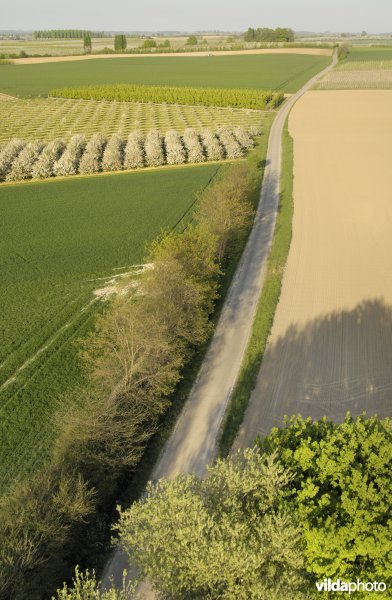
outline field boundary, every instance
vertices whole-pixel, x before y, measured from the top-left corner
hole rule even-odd
[[[73,181],[83,179],[87,179],[103,177],[124,175],[134,173],[142,173],[183,169],[197,167],[201,167],[217,165],[229,165],[233,163],[246,161],[246,157],[242,157],[237,159],[232,158],[228,158],[215,161],[206,161],[199,163],[187,163],[176,165],[164,165],[157,167],[145,167],[129,169],[124,169],[117,171],[109,171],[87,174],[80,174],[61,176],[56,176],[40,179],[28,179],[14,182],[8,181],[0,182],[0,190],[4,187],[29,185],[34,184],[53,184],[60,181]]]
[[[96,54],[76,55],[45,57],[41,57],[19,58],[13,59],[15,65],[30,64],[36,64],[56,62],[62,62],[86,60],[118,58],[125,58],[166,57],[204,57],[242,55],[267,54],[302,54],[322,56],[332,56],[334,49],[324,48],[295,48],[292,47],[288,48],[254,49],[246,50],[223,50],[187,52],[167,53],[149,53],[143,54],[139,53],[105,54]]]
[[[254,318],[251,334],[242,362],[241,369],[233,391],[222,427],[218,444],[219,454],[225,457],[229,452],[241,423],[252,392],[255,386],[260,367],[271,330],[280,295],[284,271],[291,243],[292,232],[293,202],[293,140],[289,134],[287,117],[282,136],[282,169],[280,183],[280,195],[278,213],[271,249],[268,260],[266,275]]]

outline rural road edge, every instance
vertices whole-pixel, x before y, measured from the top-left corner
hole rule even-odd
[[[213,461],[216,455],[218,435],[229,400],[241,367],[242,361],[251,332],[257,306],[265,276],[267,261],[272,240],[279,202],[279,185],[281,172],[282,134],[286,119],[295,102],[335,65],[337,60],[335,51],[332,64],[308,81],[299,91],[288,98],[279,110],[271,128],[266,159],[266,165],[259,203],[256,214],[254,224],[228,293],[212,340],[188,399],[152,473],[152,481],[163,477],[172,478],[181,473],[203,474],[207,465]],[[115,585],[121,586],[123,569],[129,570],[128,559],[121,549],[116,548],[104,572],[102,583],[106,588],[111,578]],[[144,598],[154,598],[153,592],[143,585],[140,591]]]

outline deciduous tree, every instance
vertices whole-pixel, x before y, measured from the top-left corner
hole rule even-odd
[[[390,508],[392,503],[391,468],[392,446],[391,419],[384,419],[359,417],[354,419],[348,415],[343,424],[335,424],[328,420],[314,421],[310,419],[293,418],[285,428],[273,430],[271,434],[259,442],[260,448],[267,454],[278,452],[285,467],[295,471],[293,504],[297,504],[306,542],[305,552],[308,570],[319,579],[326,577],[354,580],[358,577],[364,581],[373,580],[386,581],[392,577],[392,545]]]
[[[279,464],[275,457],[263,458],[257,451],[249,449],[209,468],[207,477],[203,480],[191,475],[178,477],[171,481],[161,480],[155,485],[149,484],[146,497],[121,514],[117,529],[120,534],[121,544],[134,562],[139,565],[142,572],[162,595],[178,599],[193,598],[251,599],[280,600],[284,598],[301,598],[304,585],[304,565],[300,528],[294,515],[287,510],[285,499],[290,490],[292,475]]]

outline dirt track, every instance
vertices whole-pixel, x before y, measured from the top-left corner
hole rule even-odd
[[[390,415],[392,388],[392,218],[390,148],[392,133],[392,91],[317,91],[309,92],[294,106],[289,119],[289,130],[294,139],[294,205],[293,238],[283,282],[282,292],[270,338],[261,369],[236,445],[246,446],[252,444],[256,434],[268,432],[272,426],[282,424],[283,415],[296,413],[317,418],[325,414],[335,420],[341,420],[347,410],[354,414],[366,412]]]
[[[203,52],[161,53],[135,54],[97,54],[74,56],[76,55],[66,56],[42,57],[36,57],[17,59],[13,60],[14,64],[33,64],[70,61],[91,60],[89,59],[131,58],[172,57],[198,57],[215,56],[236,55],[241,54],[245,55],[258,54],[298,54],[317,55],[332,56],[332,50],[319,48],[274,48],[270,49],[256,49],[250,50]]]

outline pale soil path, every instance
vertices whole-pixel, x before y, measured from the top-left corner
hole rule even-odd
[[[36,64],[56,62],[88,60],[95,59],[126,58],[176,57],[195,57],[218,56],[243,55],[266,54],[298,54],[332,56],[332,49],[324,48],[273,48],[269,49],[258,49],[230,51],[215,51],[210,52],[206,51],[195,52],[161,53],[135,54],[95,54],[75,56],[34,57],[28,58],[13,59],[13,63],[18,65],[25,64]]]
[[[266,265],[273,233],[279,200],[279,186],[281,166],[281,142],[284,123],[293,105],[315,82],[321,76],[331,68],[331,66],[310,80],[301,90],[289,98],[280,109],[271,129],[267,153],[267,161],[258,209],[253,227],[227,296],[211,343],[189,397],[182,411],[175,427],[153,471],[152,479],[156,480],[163,477],[171,478],[180,473],[195,473],[201,476],[205,471],[206,465],[214,460],[216,453],[216,444],[223,417],[240,369],[243,357],[250,335],[257,305],[265,275]],[[120,549],[116,549],[104,573],[103,584],[107,585],[111,576],[117,586],[121,584],[123,568],[129,568],[127,559]],[[154,598],[153,593],[143,588],[144,598]]]
[[[18,99],[15,97],[7,94],[1,93],[0,94],[0,101],[5,101]]]
[[[289,117],[289,129],[294,141],[294,204],[293,237],[274,323],[255,389],[252,395],[235,447],[252,445],[256,435],[268,433],[272,427],[282,425],[284,415],[298,413],[315,418],[326,416],[338,422],[342,420],[347,410],[356,415],[364,411],[385,416],[390,414],[392,393],[392,197],[392,170],[390,164],[390,146],[392,135],[392,91],[310,91],[296,105]]]

